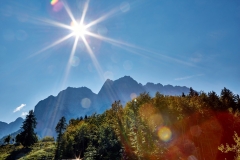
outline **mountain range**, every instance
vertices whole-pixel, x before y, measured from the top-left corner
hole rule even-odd
[[[55,135],[55,127],[57,123],[62,116],[65,116],[68,121],[72,118],[76,118],[81,116],[90,115],[94,113],[101,113],[110,108],[112,103],[115,101],[120,100],[123,106],[129,101],[140,94],[140,93],[147,92],[153,97],[157,91],[165,95],[181,95],[182,93],[189,94],[189,88],[185,87],[176,86],[168,85],[163,86],[162,84],[147,83],[146,85],[142,85],[129,76],[125,76],[114,81],[107,79],[100,90],[98,94],[94,93],[86,87],[74,88],[69,87],[61,92],[55,97],[51,96],[41,101],[35,106],[34,113],[36,116],[38,124],[36,130],[38,134],[41,138],[47,135]]]
[[[91,115],[94,113],[102,113],[106,110],[110,108],[112,103],[115,101],[120,100],[123,106],[129,101],[144,92],[149,92],[150,96],[154,96],[156,92],[166,95],[180,95],[183,93],[188,94],[190,89],[186,87],[167,85],[163,85],[159,83],[156,84],[152,83],[147,83],[145,86],[139,83],[129,76],[125,76],[114,81],[107,79],[100,90],[97,94],[92,92],[89,88],[85,87],[75,88],[69,87],[61,92],[56,96],[50,96],[45,99],[38,102],[34,109],[34,113],[37,119],[37,124],[36,131],[39,137],[50,136],[55,136],[55,127],[61,117],[64,116],[68,120],[75,118],[83,117],[86,115]],[[7,135],[1,132],[3,131],[0,128],[0,135]],[[14,132],[18,130],[14,130]]]
[[[2,138],[2,137],[12,133],[18,130],[19,130],[22,125],[23,120],[24,122],[23,118],[20,117],[18,118],[13,122],[9,123],[9,124],[5,122],[1,122],[0,120],[0,138]]]

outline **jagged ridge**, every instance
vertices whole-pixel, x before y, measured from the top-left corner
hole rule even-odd
[[[129,76],[125,76],[114,81],[112,80],[106,80],[98,94],[92,92],[89,88],[85,87],[75,88],[69,87],[61,92],[56,96],[52,96],[52,95],[45,99],[40,101],[35,107],[34,112],[36,116],[38,124],[36,130],[39,136],[43,137],[47,135],[51,136],[55,136],[55,127],[59,119],[64,115],[68,121],[72,118],[75,118],[86,115],[90,115],[94,113],[101,113],[110,108],[112,103],[116,100],[120,100],[123,105],[128,101],[140,94],[140,93],[147,92],[152,96],[154,96],[156,92],[159,92],[166,95],[181,95],[183,91],[185,94],[189,93],[189,88],[185,87],[166,85],[150,83],[143,85],[139,83]]]

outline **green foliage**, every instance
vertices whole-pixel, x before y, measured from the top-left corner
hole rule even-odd
[[[190,89],[189,96],[191,97],[198,96],[198,93],[194,90],[193,89],[191,86]]]
[[[34,144],[28,148],[23,147],[25,146],[20,145],[16,146],[17,145],[11,145],[1,146],[0,149],[0,159],[3,160],[11,160],[16,159],[23,160],[42,159],[54,159],[55,147],[55,143],[53,142],[39,142]]]
[[[240,138],[236,132],[234,132],[233,138],[235,143],[237,144],[229,146],[229,144],[225,144],[227,145],[225,147],[222,143],[218,148],[218,150],[219,150],[224,153],[233,152],[235,153],[235,160],[240,160]]]
[[[65,130],[67,126],[67,125],[65,117],[62,117],[59,121],[55,129],[55,130],[58,134],[59,135],[61,136]]]
[[[30,110],[28,115],[26,117],[25,121],[23,123],[22,128],[21,126],[22,132],[16,136],[16,142],[20,142],[24,147],[28,147],[32,145],[38,141],[38,139],[36,133],[34,131],[35,127],[36,129],[36,124],[37,124],[35,116],[33,112],[33,110]]]
[[[224,88],[219,97],[214,91],[207,93],[201,92],[197,92],[191,89],[189,95],[175,96],[167,96],[157,92],[155,97],[150,97],[148,93],[143,93],[134,99],[128,102],[124,108],[119,101],[115,101],[112,105],[110,109],[101,114],[94,114],[92,115],[70,120],[68,126],[64,117],[60,119],[55,129],[58,135],[55,151],[55,159],[74,159],[78,158],[91,160],[114,159],[144,159],[148,160],[167,159],[171,160],[180,159],[214,159],[218,158],[217,148],[226,153],[231,151],[236,153],[236,157],[239,158],[239,145],[240,139],[235,132],[234,139],[236,145],[228,146],[220,145],[222,132],[228,133],[225,127],[231,127],[238,126],[240,113],[238,107],[240,101],[239,96]],[[35,156],[44,154],[47,149],[39,148],[39,150],[31,154],[32,158]],[[40,142],[52,142],[52,137],[46,137]],[[21,136],[17,135],[16,141],[21,140]],[[225,125],[224,127],[225,121],[229,124],[233,126]],[[52,146],[47,152],[52,152]],[[221,119],[222,113],[224,119]]]
[[[4,139],[4,143],[5,143],[9,144],[11,139],[11,136],[9,135]]]
[[[54,142],[54,137],[47,136],[45,137],[40,141],[45,142]]]
[[[124,109],[119,100],[115,101],[110,109],[100,115],[94,114],[84,118],[70,120],[68,126],[62,136],[62,158],[68,158],[101,159],[185,159],[189,159],[189,157],[184,157],[186,153],[192,154],[192,156],[198,157],[207,157],[204,159],[212,159],[208,157],[210,154],[202,152],[200,154],[201,149],[192,150],[194,144],[187,141],[183,138],[173,140],[173,137],[164,132],[161,136],[161,127],[173,132],[180,137],[185,137],[188,135],[185,135],[187,131],[191,133],[193,137],[201,135],[202,130],[211,137],[212,133],[211,128],[207,130],[199,126],[206,121],[214,121],[210,119],[218,112],[227,111],[229,114],[228,108],[234,108],[237,103],[236,97],[232,93],[225,89],[220,97],[215,92],[211,92],[207,94],[203,92],[197,92],[191,89],[189,95],[175,96],[165,96],[157,92],[155,97],[151,98],[148,93],[141,93],[138,97],[127,103]],[[192,139],[196,143],[202,143],[198,146],[210,147],[207,140]],[[176,147],[175,147],[176,153],[171,153],[172,147],[174,146],[180,146],[184,143],[183,151],[176,150]],[[238,110],[233,109],[234,117],[239,117]],[[189,150],[185,151],[187,145]],[[168,158],[172,156],[174,158]]]
[[[87,160],[93,160],[97,159],[97,155],[98,156],[96,147],[90,143],[86,149],[85,156],[83,157]]]
[[[57,136],[57,144],[55,156],[55,159],[61,159],[62,157],[62,149],[63,141],[62,139],[63,133],[66,129],[67,125],[65,117],[62,117],[59,121],[55,129],[55,131],[56,131],[58,135]]]
[[[220,101],[221,99],[222,104],[222,108],[226,109],[229,108],[230,105],[234,110],[238,109],[237,108],[236,109],[237,105],[235,101],[235,97],[236,98],[234,94],[228,89],[224,87],[224,88],[221,92]]]

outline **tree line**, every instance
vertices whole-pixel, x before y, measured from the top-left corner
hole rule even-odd
[[[229,149],[228,145],[224,146],[222,144],[236,142],[235,148],[240,146],[235,140],[240,130],[239,112],[240,106],[240,98],[228,89],[224,88],[218,96],[214,91],[208,93],[200,92],[196,92],[191,87],[188,95],[174,96],[163,95],[157,92],[154,97],[150,97],[148,93],[142,93],[136,98],[128,102],[124,108],[119,101],[115,101],[112,105],[110,109],[101,114],[94,114],[90,116],[80,117],[76,119],[71,119],[68,124],[63,116],[60,120],[55,129],[57,133],[55,159],[80,158],[85,160],[116,159],[151,159],[211,159],[238,158],[238,151]],[[37,135],[33,132],[36,125],[36,118],[31,110],[23,123],[22,131],[16,138],[16,142],[20,142],[24,147],[28,147],[37,142]]]

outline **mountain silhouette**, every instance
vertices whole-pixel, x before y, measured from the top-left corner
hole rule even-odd
[[[56,97],[52,96],[40,101],[35,107],[34,112],[36,116],[37,120],[37,126],[36,131],[41,138],[47,135],[51,136],[55,136],[55,127],[57,123],[62,116],[65,116],[68,121],[72,118],[78,118],[81,116],[90,115],[94,113],[101,113],[110,108],[112,103],[115,101],[120,100],[123,105],[130,100],[134,98],[140,94],[140,93],[147,92],[152,96],[154,96],[156,92],[167,95],[181,95],[184,91],[185,95],[189,93],[189,88],[185,87],[176,86],[168,85],[163,86],[162,84],[147,83],[146,85],[142,85],[129,76],[125,76],[114,81],[107,79],[100,90],[98,94],[93,93],[91,90],[86,87],[75,88],[69,87],[59,93]]]
[[[24,119],[20,117],[18,118],[13,122],[9,123],[9,124],[5,122],[1,122],[0,120],[0,139],[5,136],[17,131],[18,130],[19,130],[22,124],[23,120]]]

